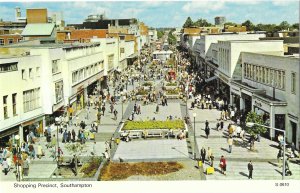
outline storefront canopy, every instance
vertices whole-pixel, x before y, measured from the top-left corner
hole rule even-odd
[[[214,77],[211,77],[205,80],[205,82],[209,82],[219,77],[215,76],[212,76]]]

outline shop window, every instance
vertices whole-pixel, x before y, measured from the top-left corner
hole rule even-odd
[[[3,97],[3,107],[4,119],[8,119],[8,110],[7,103],[8,95],[4,96]]]
[[[13,116],[16,116],[17,115],[16,102],[17,98],[17,94],[16,93],[12,95],[12,99],[13,111]]]
[[[0,39],[0,45],[4,45],[4,39]]]
[[[14,43],[13,39],[9,38],[8,40],[8,44],[13,44]]]

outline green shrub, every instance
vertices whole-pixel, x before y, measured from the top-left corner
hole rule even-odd
[[[153,86],[153,83],[151,82],[145,82],[144,81],[143,86]]]
[[[166,93],[168,95],[175,95],[179,94],[179,91],[177,90],[167,90]]]
[[[143,90],[139,90],[137,93],[137,95],[146,95],[150,92],[149,91]]]
[[[177,83],[175,82],[173,83],[169,82],[165,85],[168,86],[177,86]]]
[[[102,161],[102,158],[95,158],[93,157],[89,162],[84,164],[81,169],[80,171],[84,173],[84,176],[82,177],[93,177],[96,173]]]
[[[184,124],[183,120],[174,120],[160,121],[156,121],[150,120],[152,121],[129,121],[125,122],[123,129],[124,130],[138,130],[155,129],[182,129],[184,128]]]

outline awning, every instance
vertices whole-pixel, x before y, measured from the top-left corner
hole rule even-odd
[[[211,77],[205,80],[205,82],[208,82],[213,80],[219,77],[215,76],[212,76],[214,77]]]
[[[127,58],[134,58],[138,56],[138,53],[133,53],[135,54],[132,54],[126,57]]]

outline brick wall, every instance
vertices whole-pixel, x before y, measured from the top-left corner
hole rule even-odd
[[[46,23],[48,22],[47,13],[47,9],[43,9],[44,8],[40,9],[28,9],[26,10],[27,24],[36,23]]]

